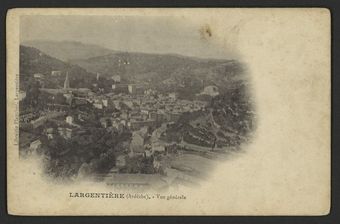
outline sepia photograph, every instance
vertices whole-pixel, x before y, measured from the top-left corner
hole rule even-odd
[[[250,82],[246,66],[234,55],[223,52],[216,45],[203,51],[211,34],[209,26],[205,26],[195,32],[172,17],[160,17],[120,16],[22,16],[20,24],[20,52],[19,153],[21,159],[34,156],[41,160],[46,177],[61,184],[86,178],[116,187],[149,188],[165,189],[179,185],[196,185],[212,171],[216,159],[224,159],[242,151],[242,146],[250,142],[255,126],[255,115],[254,102],[249,90]],[[179,35],[168,35],[171,33],[182,33]]]
[[[329,14],[321,9],[281,10],[265,9],[82,9],[15,9],[8,17],[7,44],[9,59],[7,63],[8,91],[13,97],[14,104],[7,105],[9,127],[8,176],[9,208],[16,214],[43,215],[110,215],[232,214],[303,214],[327,212],[329,197],[329,104],[330,79],[328,35]],[[298,205],[311,197],[317,201],[308,208]],[[294,28],[287,18],[295,15],[298,26]],[[298,197],[293,206],[282,197]],[[309,174],[312,162],[319,173]],[[314,59],[319,52],[319,65]],[[306,45],[297,44],[307,38]],[[319,194],[315,199],[312,192]],[[196,211],[195,204],[201,208]]]

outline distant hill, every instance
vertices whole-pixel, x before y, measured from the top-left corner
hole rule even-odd
[[[51,56],[63,61],[67,62],[71,60],[80,59],[85,59],[109,54],[115,51],[96,45],[90,44],[85,44],[80,42],[72,41],[58,41],[36,40],[33,41],[28,41],[21,44],[23,45],[33,47]]]
[[[173,91],[177,91],[183,96],[192,96],[200,92],[206,86],[212,85],[217,86],[222,90],[232,86],[235,81],[247,82],[243,65],[235,60],[211,59],[204,59],[173,54],[154,54],[130,52],[121,52],[108,49],[95,45],[72,41],[55,41],[37,40],[33,41],[24,42],[23,45],[32,47],[39,50],[43,53],[61,61],[76,65],[85,69],[89,73],[99,73],[104,77],[109,77],[113,75],[120,75],[124,82],[134,83],[144,82],[148,83],[152,86],[166,92]]]
[[[90,72],[95,73],[100,73],[104,76],[120,75],[125,82],[146,82],[165,91],[180,91],[180,89],[190,90],[192,94],[196,94],[200,92],[204,86],[211,85],[215,85],[223,89],[234,80],[238,79],[244,81],[245,73],[242,64],[235,60],[204,59],[167,54],[153,54],[125,52],[118,52],[105,55],[86,59],[69,61],[76,64]]]
[[[78,66],[67,63],[55,58],[48,55],[35,48],[21,45],[20,48],[20,78],[21,88],[25,89],[24,88],[25,81],[33,77],[34,74],[39,73],[45,75],[45,81],[46,87],[55,87],[62,86],[65,78],[66,72],[68,72],[70,77],[71,85],[75,87],[83,87],[80,85],[84,85],[84,87],[88,87],[93,79],[95,78],[95,75]],[[56,70],[61,71],[62,75],[59,77],[52,77],[50,72]]]
[[[79,86],[83,84],[87,87],[93,80],[94,73],[100,73],[102,77],[110,77],[113,75],[120,75],[124,83],[147,83],[151,86],[163,92],[178,92],[182,98],[192,99],[200,93],[207,86],[217,86],[221,94],[228,89],[233,88],[240,83],[246,84],[248,80],[243,64],[235,60],[209,59],[204,59],[171,54],[155,54],[128,52],[117,52],[94,45],[84,44],[79,42],[63,41],[59,42],[51,41],[33,41],[25,43],[36,47],[21,46],[20,66],[22,74],[45,73],[49,73],[53,70],[61,70],[67,72],[77,80],[74,84]],[[87,58],[92,55],[99,55],[103,55]],[[111,83],[102,81],[108,86]]]

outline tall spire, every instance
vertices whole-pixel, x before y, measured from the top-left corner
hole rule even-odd
[[[64,89],[66,89],[70,88],[69,81],[69,76],[67,71],[65,80],[64,85]]]

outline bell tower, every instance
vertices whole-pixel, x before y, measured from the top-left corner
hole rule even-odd
[[[69,89],[70,88],[69,81],[69,76],[67,71],[66,76],[64,83],[64,89]]]

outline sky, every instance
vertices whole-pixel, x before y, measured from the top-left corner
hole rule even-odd
[[[29,16],[22,16],[20,22],[20,41],[23,42],[32,40],[73,41],[78,41],[84,43],[94,44],[114,50],[135,52],[154,53],[159,53],[164,54],[171,53],[204,58],[216,58],[231,59],[234,57],[231,52],[227,52],[225,48],[222,48],[211,41],[206,41],[202,36],[200,32],[200,28],[187,22],[180,18],[169,17],[139,16],[85,16],[79,15],[75,16],[71,15],[62,16],[56,15],[49,15],[45,16],[39,15],[33,15]]]

